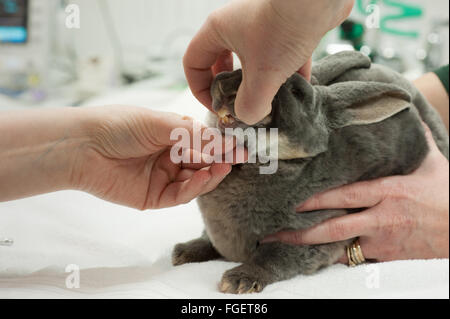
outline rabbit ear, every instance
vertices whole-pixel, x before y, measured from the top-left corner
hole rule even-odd
[[[353,51],[344,51],[326,57],[320,60],[313,65],[312,69],[312,73],[313,77],[317,80],[318,84],[323,85],[327,85],[338,77],[342,75],[352,69],[365,69],[370,68],[371,64],[370,58],[363,54],[359,52]]]
[[[213,81],[210,92],[212,99],[212,107],[214,111],[217,111],[223,106],[224,100],[228,95],[232,94],[236,94],[240,84],[242,80],[242,70],[237,70],[232,72],[223,72],[219,73]]]
[[[212,107],[213,110],[217,112],[223,105],[224,101],[224,93],[220,82],[216,80],[215,80],[211,86]]]
[[[405,90],[395,85],[386,83],[372,82],[349,81],[336,84],[325,88],[327,92],[325,95],[324,103],[327,107],[329,124],[334,127],[343,127],[351,125],[365,125],[380,122],[410,107],[411,105],[411,97]]]
[[[294,74],[282,86],[278,92],[273,102],[273,122],[275,127],[279,129],[278,140],[278,158],[282,160],[288,160],[298,158],[312,157],[326,150],[328,143],[328,129],[325,123],[326,119],[317,102],[321,100],[314,88],[308,81],[298,74]]]

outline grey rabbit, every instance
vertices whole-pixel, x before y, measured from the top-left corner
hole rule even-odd
[[[316,193],[354,182],[387,176],[411,173],[420,165],[429,150],[420,119],[427,123],[441,152],[448,158],[448,135],[440,117],[417,90],[399,74],[387,68],[374,64],[363,54],[348,51],[329,56],[314,64],[311,84],[297,74],[289,78],[279,90],[272,103],[272,113],[254,127],[278,128],[279,135],[278,170],[274,175],[264,175],[259,173],[260,162],[235,165],[231,172],[215,190],[199,197],[198,202],[205,225],[205,230],[201,237],[175,246],[172,257],[173,265],[224,258],[242,264],[225,272],[219,285],[220,291],[227,293],[241,293],[260,292],[266,285],[302,274],[312,274],[322,268],[335,263],[352,240],[320,245],[297,246],[276,242],[262,244],[258,242],[268,235],[284,229],[305,229],[328,219],[350,213],[346,210],[325,210],[296,214],[295,207]],[[237,119],[234,110],[234,100],[243,76],[241,70],[218,74],[211,86],[214,110],[218,112],[225,109],[227,116],[233,118],[229,127],[248,127]],[[223,129],[223,123],[211,112],[214,125]]]

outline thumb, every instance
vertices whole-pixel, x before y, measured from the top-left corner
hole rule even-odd
[[[231,51],[225,51],[224,53],[219,56],[216,62],[212,67],[212,71],[214,76],[216,76],[220,73],[226,71],[233,71],[233,56]]]
[[[253,125],[261,120],[271,112],[272,106],[272,101],[277,92],[285,80],[279,78],[279,76],[274,72],[269,73],[265,72],[250,72],[243,69],[243,78],[236,97],[235,106],[235,113],[239,119],[249,125]]]

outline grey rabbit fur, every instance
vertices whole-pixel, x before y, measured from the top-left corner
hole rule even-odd
[[[268,235],[284,229],[305,229],[331,218],[352,212],[345,210],[325,210],[296,214],[295,207],[316,193],[350,183],[387,176],[411,173],[420,165],[429,150],[420,119],[428,125],[441,152],[448,158],[448,134],[439,116],[413,85],[399,74],[385,67],[373,64],[367,57],[359,53],[348,51],[329,56],[314,64],[311,84],[295,73],[279,90],[272,103],[272,113],[255,127],[276,127],[279,131],[279,160],[277,173],[270,175],[261,175],[258,169],[261,164],[242,164],[234,166],[231,172],[215,190],[198,198],[198,202],[205,224],[205,230],[200,238],[175,246],[171,260],[174,265],[224,258],[242,264],[225,272],[219,285],[220,291],[228,293],[241,293],[260,292],[267,284],[291,278],[299,274],[311,274],[337,261],[352,240],[320,245],[297,246],[276,242],[262,244],[258,242]],[[242,78],[242,71],[220,73],[215,79],[211,88],[214,111],[224,107],[234,116],[234,99]],[[248,127],[235,118],[234,127]],[[211,112],[214,125],[218,125],[217,117]]]

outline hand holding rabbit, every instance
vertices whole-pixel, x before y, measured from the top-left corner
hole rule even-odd
[[[277,240],[287,243],[302,245],[319,244],[340,241],[360,236],[360,245],[365,257],[370,260],[385,261],[409,259],[448,258],[449,254],[449,162],[442,154],[437,147],[428,128],[427,135],[430,151],[426,158],[419,168],[412,175],[387,177],[375,180],[356,183],[315,195],[297,209],[298,213],[315,210],[369,207],[362,212],[331,219],[305,230],[298,231],[280,232],[267,238],[265,242]],[[348,259],[345,253],[339,261],[347,265]]]

